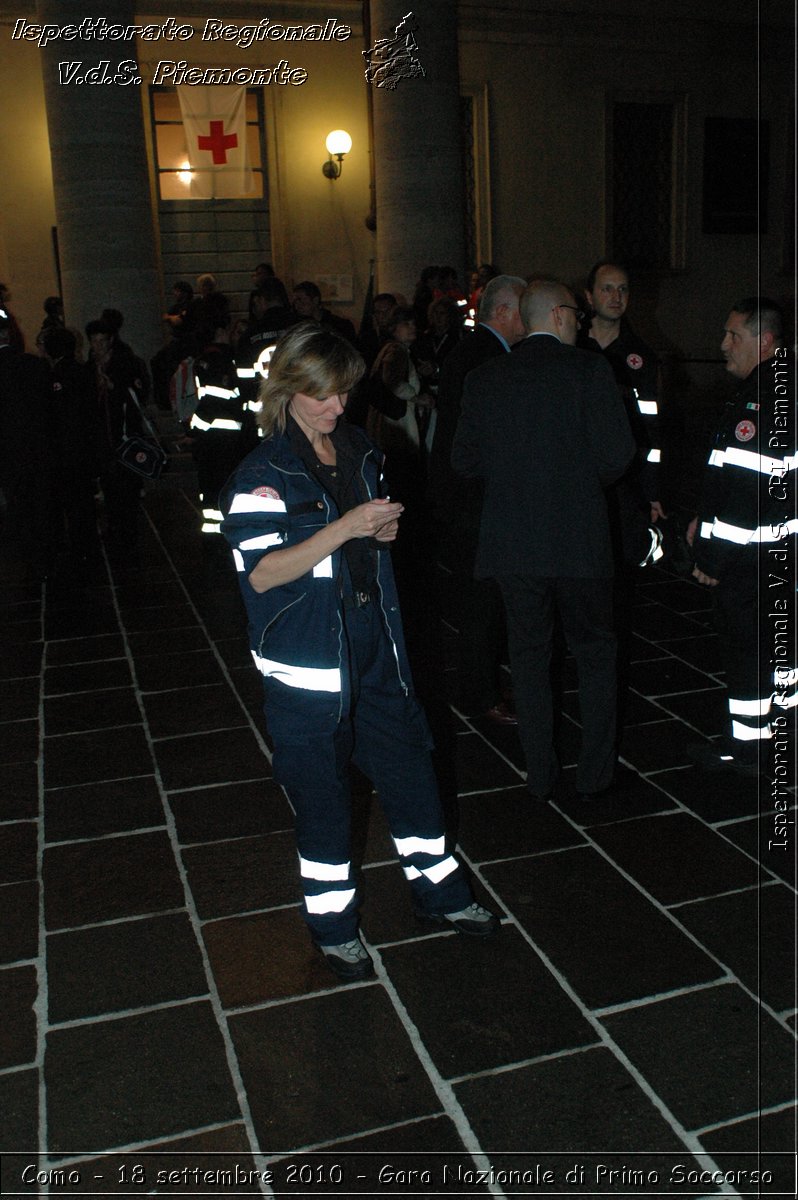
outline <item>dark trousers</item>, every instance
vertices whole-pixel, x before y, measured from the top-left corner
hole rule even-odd
[[[528,771],[527,785],[530,792],[542,796],[551,791],[557,779],[559,766],[553,740],[554,720],[550,671],[555,611],[559,613],[565,638],[577,665],[582,731],[582,744],[576,772],[576,789],[581,792],[596,792],[610,785],[616,758],[616,663],[617,649],[612,616],[612,579],[505,577],[498,580],[504,600],[516,712]]]
[[[109,539],[122,545],[131,545],[136,543],[138,532],[138,519],[140,495],[143,481],[141,477],[116,461],[108,461],[100,476],[100,486],[103,494],[106,520],[106,531]]]
[[[460,632],[457,661],[458,699],[466,713],[481,713],[497,705],[502,699],[501,666],[506,650],[507,639],[503,604],[499,587],[494,579],[474,579],[473,575],[456,569],[453,573],[453,580],[456,591]]]
[[[445,845],[444,820],[430,754],[431,740],[426,720],[416,700],[407,696],[399,683],[393,649],[385,633],[376,601],[359,608],[347,608],[345,621],[353,696],[349,715],[330,732],[316,735],[306,719],[278,707],[267,697],[266,718],[274,743],[273,776],[285,789],[294,810],[304,899],[303,914],[317,945],[337,945],[355,938],[358,927],[358,895],[351,860],[351,821],[350,762],[355,765],[374,783],[417,907],[430,913],[457,912],[472,902],[472,895],[462,870]]]

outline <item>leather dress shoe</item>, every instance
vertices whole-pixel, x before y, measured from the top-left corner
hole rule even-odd
[[[616,786],[613,782],[604,788],[597,791],[589,792],[585,792],[577,791],[576,795],[578,800],[585,802],[591,802],[614,798],[617,794]]]
[[[483,716],[488,720],[495,724],[509,726],[516,726],[518,723],[517,716],[514,711],[510,708],[506,702],[502,700],[484,712]]]

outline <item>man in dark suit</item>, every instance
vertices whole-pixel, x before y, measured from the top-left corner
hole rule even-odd
[[[523,278],[499,274],[489,281],[481,296],[478,325],[449,352],[441,367],[436,410],[436,424],[429,465],[430,490],[437,531],[439,552],[452,573],[459,611],[458,702],[467,713],[483,714],[496,724],[516,724],[516,717],[503,695],[501,685],[501,663],[506,641],[503,606],[495,580],[473,578],[482,506],[482,486],[480,481],[460,478],[451,468],[451,449],[460,413],[463,388],[467,373],[491,358],[508,354],[524,335],[518,303],[526,285]]]
[[[504,600],[518,720],[527,767],[527,788],[534,797],[548,800],[555,788],[559,768],[553,742],[553,706],[549,675],[555,610],[559,613],[567,643],[577,663],[583,735],[575,786],[581,798],[593,798],[611,787],[616,755],[616,644],[612,618],[612,553],[604,489],[625,471],[636,448],[610,366],[599,356],[574,347],[581,315],[570,289],[554,281],[536,280],[525,289],[519,309],[528,336],[515,352],[475,369],[465,381],[462,412],[453,447],[452,466],[465,475],[482,477],[485,489],[476,568],[476,576],[496,578]]]

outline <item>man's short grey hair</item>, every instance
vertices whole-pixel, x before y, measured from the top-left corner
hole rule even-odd
[[[478,321],[483,322],[490,320],[495,314],[498,307],[503,304],[512,304],[519,299],[526,286],[524,278],[507,275],[498,275],[491,279],[485,287],[480,300],[478,312]]]
[[[573,303],[574,297],[570,287],[558,281],[549,279],[535,279],[527,286],[521,298],[520,311],[523,324],[527,332],[545,326],[552,309],[562,304]]]

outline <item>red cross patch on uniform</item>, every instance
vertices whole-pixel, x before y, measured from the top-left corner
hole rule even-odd
[[[749,442],[755,435],[757,429],[751,420],[745,419],[739,422],[735,429],[735,436],[738,441],[745,442]]]
[[[635,370],[639,369],[643,366],[644,362],[643,358],[638,353],[630,353],[627,357],[626,362],[629,367]]]
[[[252,494],[258,496],[266,497],[278,500],[280,499],[279,493],[274,489],[268,486],[259,486],[252,490]]]

